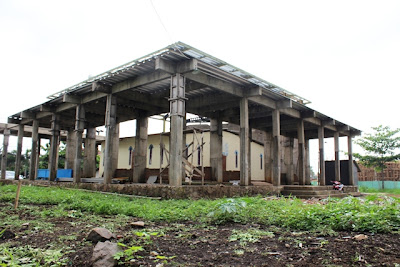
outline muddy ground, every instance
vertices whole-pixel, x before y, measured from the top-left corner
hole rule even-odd
[[[255,224],[241,224],[209,225],[193,222],[172,223],[160,222],[145,222],[144,228],[136,227],[131,224],[140,219],[124,216],[101,216],[75,211],[60,213],[52,206],[43,205],[37,206],[22,206],[15,211],[10,203],[0,203],[0,231],[7,229],[0,238],[0,244],[7,244],[11,247],[20,247],[29,246],[34,248],[60,250],[63,258],[62,262],[68,266],[90,266],[94,244],[85,239],[93,227],[104,227],[112,231],[118,238],[112,242],[121,242],[129,247],[136,246],[142,248],[130,256],[122,257],[120,266],[400,266],[400,234],[381,234],[327,231],[323,233],[294,231],[271,226],[266,226]]]

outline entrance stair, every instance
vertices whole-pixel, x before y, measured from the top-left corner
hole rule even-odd
[[[353,196],[360,196],[357,186],[344,186],[344,191],[333,190],[332,186],[322,186],[300,185],[284,185],[281,194],[284,196],[290,196],[303,199],[314,198],[325,198],[332,197],[341,198],[352,195]]]

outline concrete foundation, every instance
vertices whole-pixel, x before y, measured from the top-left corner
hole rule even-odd
[[[228,197],[259,196],[278,195],[281,191],[283,187],[276,187],[266,184],[262,186],[244,186],[222,185],[210,185],[175,186],[152,184],[153,185],[145,184],[112,184],[76,183],[62,182],[36,181],[22,180],[23,185],[34,185],[41,186],[46,185],[57,186],[61,188],[70,188],[83,189],[95,191],[108,192],[131,195],[151,197],[159,197],[163,199],[198,199],[202,198],[213,199]],[[17,184],[17,181],[9,180],[0,180],[0,183],[7,184]]]

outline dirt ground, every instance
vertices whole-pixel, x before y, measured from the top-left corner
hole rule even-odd
[[[131,224],[139,219],[125,216],[99,216],[77,211],[72,211],[67,214],[56,214],[52,206],[22,206],[16,212],[9,203],[0,203],[0,209],[2,216],[0,226],[0,233],[5,227],[9,230],[0,237],[0,244],[5,243],[15,246],[29,246],[43,249],[60,248],[68,266],[89,266],[94,244],[85,240],[91,229],[95,227],[104,227],[112,231],[118,238],[112,242],[119,242],[131,246],[140,246],[142,250],[135,253],[131,258],[123,257],[121,266],[309,266],[400,266],[400,234],[379,234],[329,231],[325,233],[305,232],[295,232],[276,227],[253,224],[229,224],[213,226],[192,222],[173,223],[159,222],[145,222],[144,228],[137,228]]]

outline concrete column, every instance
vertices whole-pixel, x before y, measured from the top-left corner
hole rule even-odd
[[[348,137],[348,154],[349,162],[348,160],[349,166],[349,181],[350,185],[357,185],[355,184],[354,173],[353,154],[352,145],[352,138],[351,133]]]
[[[249,184],[251,184],[251,165],[252,167],[251,160],[251,145],[253,137],[252,136],[252,129],[253,128],[249,127],[248,145],[248,175]]]
[[[133,180],[134,183],[145,183],[145,174],[147,159],[148,141],[147,143],[148,137],[148,117],[144,116],[139,116],[136,120],[136,126],[135,149],[134,161]]]
[[[40,136],[38,136],[37,149],[37,154],[36,158],[35,171],[34,173],[37,175],[37,173],[40,167],[40,163],[41,147],[41,140]]]
[[[97,154],[96,145],[96,128],[92,127],[87,127],[86,132],[86,137],[84,141],[84,149],[83,168],[82,177],[86,177],[88,178],[95,177],[96,175],[96,158]]]
[[[294,139],[292,138],[288,138],[287,141],[287,146],[285,149],[285,153],[284,157],[286,160],[286,173],[287,183],[288,185],[292,185],[294,182]]]
[[[118,158],[119,152],[120,128],[120,124],[118,123],[117,122],[114,131],[112,145],[112,167],[113,173],[114,175],[118,167]]]
[[[243,186],[248,186],[250,181],[249,173],[248,168],[249,170],[249,141],[248,143],[249,137],[249,119],[248,102],[247,98],[243,97],[240,101],[240,184]]]
[[[183,158],[187,159],[186,155],[188,154],[185,149],[186,147],[186,136],[187,136],[186,132],[187,126],[186,119],[186,111],[183,118],[183,127],[182,144],[182,150],[185,151],[182,155]],[[182,174],[183,180],[186,176],[186,171],[184,167],[182,169]]]
[[[272,181],[274,186],[280,186],[281,166],[281,153],[280,132],[280,111],[275,109],[272,113],[273,131],[272,136],[273,134],[273,172]]]
[[[48,166],[49,172],[49,180],[51,181],[55,181],[57,174],[58,164],[59,142],[60,133],[59,120],[59,115],[55,114],[52,115],[51,124],[51,128],[52,134],[50,142],[49,164]]]
[[[182,164],[182,154],[183,146],[182,148],[183,140],[183,121],[185,114],[185,79],[181,74],[177,73],[171,77],[170,96],[170,114],[171,118],[170,121],[170,155],[169,178],[169,185],[174,186],[181,186],[182,184],[183,165]]]
[[[106,111],[105,122],[106,134],[104,158],[104,183],[109,184],[111,183],[115,170],[113,167],[112,159],[113,157],[113,135],[115,134],[116,122],[116,107],[117,109],[116,99],[113,95],[109,94],[106,100]]]
[[[19,124],[18,126],[18,130],[17,149],[15,166],[15,180],[19,180],[20,171],[21,167],[21,161],[22,147],[24,132],[24,126],[23,124]]]
[[[323,126],[319,126],[318,129],[319,147],[319,164],[320,172],[319,181],[321,186],[323,186],[326,184],[325,181],[325,167],[324,148],[324,128]]]
[[[74,167],[74,162],[76,151],[76,132],[73,130],[75,129],[69,129],[67,134],[66,149],[65,169],[73,169]]]
[[[305,145],[304,126],[304,122],[303,120],[299,120],[297,126],[298,147],[298,162],[299,180],[299,184],[301,185],[305,185],[306,183],[306,170],[305,149]]]
[[[341,180],[340,173],[340,166],[339,149],[339,132],[335,132],[334,135],[334,140],[335,158],[335,179],[336,181],[340,181]]]
[[[7,128],[5,128],[3,134],[3,148],[2,153],[1,172],[1,177],[2,179],[6,179],[7,158],[9,141],[10,132],[11,131]],[[7,127],[7,124],[6,126]]]
[[[310,154],[309,139],[305,139],[305,185],[310,185],[311,183],[311,173],[310,158]]]
[[[37,119],[33,120],[32,135],[32,142],[30,160],[30,165],[29,174],[30,180],[35,180],[37,173],[37,165],[39,161],[39,159],[38,154],[40,150],[40,146],[38,146],[38,133],[39,123]]]
[[[265,132],[264,135],[264,171],[265,181],[269,183],[272,183],[272,138],[272,134],[268,132]]]
[[[75,151],[74,164],[73,173],[73,177],[74,183],[79,183],[81,182],[81,178],[82,172],[81,173],[82,155],[82,146],[83,140],[82,136],[85,126],[85,110],[83,105],[78,105],[76,108],[75,130],[76,139],[75,140],[75,147],[76,147]]]
[[[223,178],[222,155],[222,148],[223,144],[222,133],[222,120],[218,114],[217,119],[211,119],[210,124],[210,153],[211,175],[211,180],[215,180],[219,183],[223,183]]]

